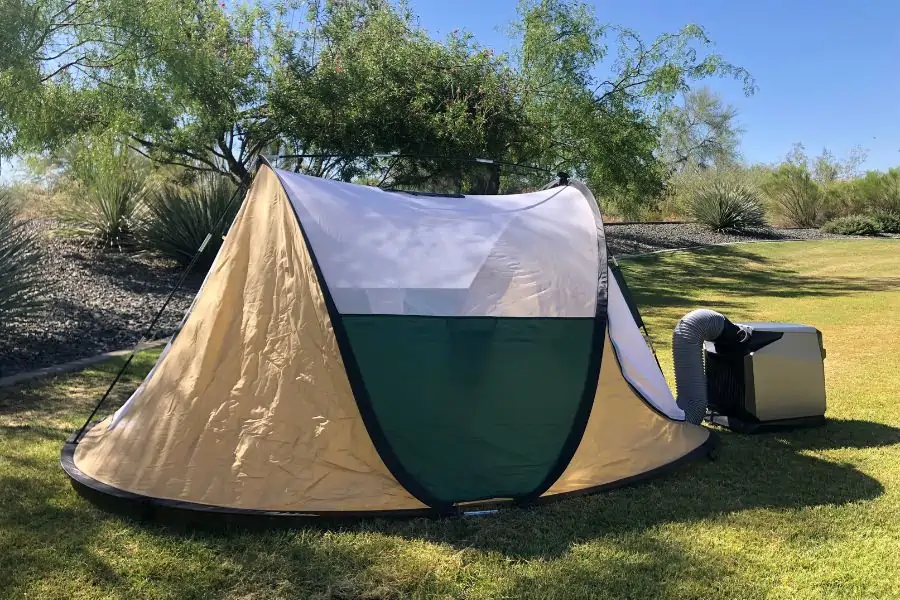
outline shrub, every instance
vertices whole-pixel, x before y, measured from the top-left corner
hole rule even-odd
[[[875,214],[900,215],[900,169],[894,168],[881,175],[881,183],[871,203],[871,209]]]
[[[777,212],[788,224],[798,227],[817,227],[825,218],[825,200],[823,191],[818,184],[804,167],[790,164],[784,164],[772,174],[771,179],[764,185],[764,190],[772,201]]]
[[[900,233],[900,213],[882,213],[875,215],[874,220],[876,223],[880,232],[887,233]]]
[[[720,183],[698,192],[691,199],[689,207],[690,214],[698,221],[716,231],[743,231],[767,226],[763,208],[755,192],[743,185],[725,184]]]
[[[20,318],[39,306],[43,285],[39,270],[42,259],[35,231],[28,227],[28,222],[19,218],[9,194],[0,193],[0,327]]]
[[[142,172],[125,167],[118,173],[100,173],[82,187],[77,199],[63,211],[61,218],[78,232],[105,246],[114,246],[120,249],[134,244],[135,236],[143,216],[146,193],[145,177]]]
[[[874,218],[863,215],[851,215],[830,220],[822,226],[822,230],[829,233],[833,233],[845,235],[873,235],[879,232],[879,225]]]
[[[200,247],[207,234],[211,232],[212,238],[197,262],[204,266],[210,265],[222,242],[221,232],[234,218],[241,202],[235,196],[235,185],[225,177],[214,175],[205,175],[189,186],[182,187],[171,184],[163,187],[147,201],[147,217],[142,234],[143,242],[147,248],[174,259],[183,264],[189,263]]]

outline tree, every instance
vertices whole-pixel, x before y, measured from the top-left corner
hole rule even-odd
[[[775,170],[763,187],[765,193],[773,201],[778,212],[790,225],[809,228],[819,226],[826,217],[822,187],[814,180],[805,164],[798,164],[787,160]]]
[[[158,161],[201,170],[223,172],[240,181],[247,179],[247,157],[271,139],[264,115],[260,115],[265,48],[253,43],[264,21],[260,10],[248,6],[228,13],[213,0],[167,2],[162,0],[134,3],[121,0],[82,2],[75,0],[12,0],[6,8],[15,14],[19,43],[15,59],[3,63],[5,87],[0,88],[0,100],[6,123],[6,153],[55,150],[77,137],[111,137]],[[12,73],[28,75],[18,79],[8,77]]]
[[[790,152],[785,156],[785,162],[805,169],[810,172],[812,178],[820,184],[825,185],[838,181],[846,181],[860,176],[859,167],[865,162],[867,155],[866,150],[860,146],[852,147],[846,159],[842,160],[836,158],[828,148],[824,148],[818,156],[811,158],[807,155],[804,144],[797,142],[793,146]]]
[[[701,26],[690,25],[646,43],[634,31],[601,24],[590,6],[579,0],[520,0],[518,21],[510,30],[517,42],[516,66],[523,79],[523,95],[532,132],[519,157],[554,170],[564,168],[589,181],[590,185],[631,215],[637,213],[645,203],[660,196],[669,173],[656,153],[660,139],[659,120],[669,110],[675,97],[688,91],[691,83],[712,76],[731,76],[743,81],[747,94],[754,92],[755,84],[747,71],[724,61],[719,55],[700,53],[710,42]],[[615,53],[610,57],[609,37],[615,36]]]
[[[38,111],[13,115],[11,149],[31,151],[56,149],[76,136],[109,137],[160,163],[226,174],[239,184],[248,182],[251,162],[266,149],[337,155],[300,164],[317,175],[351,178],[373,169],[379,161],[356,158],[374,152],[409,152],[460,155],[500,154],[521,125],[513,77],[504,60],[479,47],[467,36],[455,36],[442,45],[414,26],[409,12],[384,0],[326,0],[310,4],[307,12],[286,3],[265,10],[262,5],[241,5],[229,10],[214,0],[150,0],[140,3],[105,0],[74,16],[81,3],[64,4],[60,18],[80,23],[62,30],[47,19],[37,28],[30,61]],[[65,87],[83,100],[79,111],[53,91]],[[15,0],[27,10],[51,11],[44,0]],[[72,115],[67,125],[53,119],[58,114]],[[300,20],[298,27],[288,27],[291,18]]]
[[[51,151],[77,139],[92,147],[96,139],[120,152],[125,146],[160,163],[226,174],[238,183],[247,183],[255,156],[264,152],[314,154],[291,165],[322,176],[392,182],[452,181],[468,189],[497,190],[499,175],[495,166],[480,174],[465,174],[459,161],[372,159],[373,152],[413,153],[455,158],[476,156],[532,163],[553,171],[565,168],[628,207],[659,195],[667,174],[657,155],[659,118],[691,83],[717,74],[739,77],[751,91],[753,84],[747,72],[701,50],[709,43],[702,29],[694,25],[646,44],[635,33],[600,24],[591,9],[579,0],[523,0],[514,33],[519,42],[513,61],[479,46],[470,35],[456,34],[439,43],[416,25],[406,5],[383,0],[285,0],[228,6],[215,0],[91,0],[7,0],[15,48],[1,64],[0,111],[7,152]],[[611,55],[606,38],[616,34],[615,53]]]
[[[272,117],[280,124],[286,145],[297,154],[332,154],[299,162],[297,166],[318,175],[335,175],[347,180],[368,171],[389,170],[391,182],[419,184],[425,179],[458,174],[460,163],[444,160],[374,159],[360,160],[359,156],[386,153],[458,157],[504,157],[510,145],[522,136],[524,117],[517,95],[516,78],[503,57],[478,46],[469,35],[454,33],[444,44],[430,39],[426,32],[414,24],[410,13],[380,1],[325,2],[322,11],[310,13],[310,21],[320,24],[313,39],[302,38],[284,66],[276,70],[271,98]]]
[[[742,131],[735,123],[737,112],[735,108],[724,103],[721,98],[707,87],[703,87],[683,94],[683,103],[665,112],[662,116],[661,156],[668,167],[676,172],[708,168],[714,166],[722,168],[735,164],[739,158],[737,148],[740,135]]]

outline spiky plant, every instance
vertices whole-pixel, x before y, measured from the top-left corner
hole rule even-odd
[[[138,170],[124,169],[119,172],[97,177],[83,187],[78,199],[64,210],[60,218],[77,232],[101,245],[121,249],[132,246],[135,242],[135,236],[144,214],[147,193],[146,176]]]
[[[19,218],[10,197],[5,192],[0,192],[0,328],[13,322],[27,315],[41,304],[41,297],[44,287],[40,271],[42,256],[38,243],[37,233],[28,226],[28,222]]]
[[[207,234],[211,232],[212,238],[197,261],[200,266],[209,266],[221,246],[223,229],[230,225],[236,214],[240,204],[235,185],[225,177],[210,174],[201,177],[188,187],[170,185],[164,186],[147,199],[147,217],[142,233],[143,244],[148,248],[184,264],[188,264],[200,247]]]
[[[699,222],[716,231],[734,231],[739,232],[767,226],[764,209],[756,193],[748,187],[738,184],[728,184],[718,183],[699,191],[690,200],[689,209],[692,216]]]

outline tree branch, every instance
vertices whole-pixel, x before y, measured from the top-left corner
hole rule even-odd
[[[208,172],[222,174],[222,170],[215,168],[211,168],[183,162],[176,161],[171,159],[162,159],[157,157],[153,157],[138,147],[133,145],[129,145],[130,148],[148,159],[158,163],[175,166],[178,166],[189,169],[202,172]]]

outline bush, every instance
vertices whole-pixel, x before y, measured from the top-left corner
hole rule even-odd
[[[213,235],[197,262],[203,266],[209,266],[222,243],[221,231],[232,223],[240,204],[239,198],[235,198],[235,185],[223,176],[205,175],[188,187],[169,185],[163,187],[147,201],[147,217],[142,234],[142,241],[147,248],[174,259],[185,265],[190,262],[209,232]]]
[[[887,233],[900,233],[900,213],[883,213],[875,215],[874,220],[876,223],[880,232]]]
[[[764,190],[772,201],[777,212],[789,225],[807,228],[819,226],[826,216],[825,207],[825,196],[821,187],[811,176],[807,169],[801,166],[784,164],[774,172],[769,181],[764,185]]]
[[[0,328],[20,318],[40,305],[43,286],[39,271],[42,259],[36,233],[28,227],[28,222],[19,218],[9,194],[0,193]]]
[[[716,184],[709,188],[697,192],[690,201],[689,210],[691,215],[698,221],[716,231],[743,231],[767,226],[763,208],[755,192],[743,185]]]
[[[81,186],[82,190],[77,199],[63,211],[61,218],[78,232],[105,246],[114,246],[120,249],[133,245],[144,211],[144,201],[146,194],[145,175],[140,171],[124,167],[119,173],[100,173],[85,185]]]
[[[879,224],[874,218],[863,215],[851,215],[830,220],[821,227],[824,232],[846,235],[876,235],[879,231]]]
[[[881,183],[871,204],[872,211],[876,214],[891,215],[900,215],[900,169],[894,168],[881,175]]]

